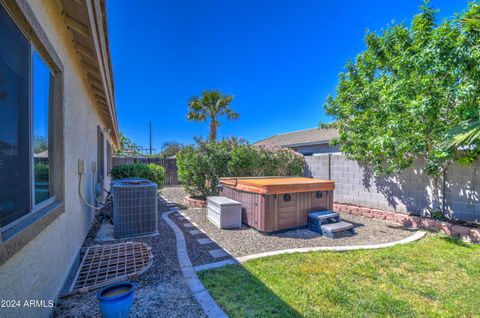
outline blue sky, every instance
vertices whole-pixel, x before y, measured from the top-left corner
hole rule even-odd
[[[203,89],[217,89],[235,96],[231,107],[241,115],[238,121],[230,122],[222,120],[217,135],[227,137],[232,135],[243,137],[252,142],[279,133],[314,127],[320,122],[331,121],[324,115],[322,105],[327,95],[335,93],[338,73],[342,71],[347,59],[352,58],[364,48],[363,39],[366,30],[379,31],[393,21],[409,23],[422,1],[413,0],[391,1],[379,0],[375,1],[265,0],[190,0],[135,1],[117,0],[107,2],[108,25],[115,86],[115,97],[120,130],[141,146],[148,147],[148,122],[153,121],[153,147],[159,149],[163,141],[174,140],[184,143],[193,142],[193,136],[207,136],[208,124],[188,122],[185,118],[187,101],[191,96],[200,94]],[[439,18],[448,17],[466,8],[467,1],[455,0],[431,0],[430,5],[440,10]]]

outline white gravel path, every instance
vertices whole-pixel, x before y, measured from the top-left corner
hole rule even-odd
[[[213,240],[221,247],[235,257],[240,257],[249,255],[296,248],[302,248],[324,246],[350,246],[375,244],[392,242],[401,240],[413,234],[411,230],[405,229],[393,223],[374,219],[350,215],[342,215],[342,219],[354,223],[356,234],[352,235],[347,234],[343,237],[335,239],[330,239],[312,232],[305,228],[290,231],[267,235],[261,233],[256,230],[245,225],[238,229],[221,230],[211,223],[206,217],[206,208],[194,208],[186,207],[183,202],[185,191],[180,187],[169,187],[162,190],[162,195],[167,198],[170,202],[176,203],[181,212],[186,216],[191,218],[191,222],[195,224],[197,228],[202,230],[207,236]],[[211,262],[211,259],[199,257],[194,257],[200,260],[204,259],[205,262],[195,263],[196,266]]]

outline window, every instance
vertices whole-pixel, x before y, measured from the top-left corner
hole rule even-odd
[[[34,184],[33,199],[35,206],[51,197],[53,193],[52,182],[52,163],[49,159],[52,155],[53,151],[52,142],[52,127],[50,118],[52,114],[53,81],[51,79],[52,76],[49,69],[36,52],[33,52],[32,75],[33,86],[32,89],[32,98],[33,114],[32,118],[33,130],[33,158]]]
[[[0,51],[0,227],[4,227],[33,211],[41,208],[53,200],[54,191],[52,179],[53,153],[52,120],[53,82],[50,70],[28,40],[2,6],[0,6],[0,42],[2,47]]]

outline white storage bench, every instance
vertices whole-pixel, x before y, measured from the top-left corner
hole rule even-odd
[[[241,203],[223,196],[212,196],[207,198],[207,218],[213,223],[217,226],[222,229],[229,228],[237,228],[241,227]]]

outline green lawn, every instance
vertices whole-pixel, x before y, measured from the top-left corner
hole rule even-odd
[[[480,317],[480,246],[468,244],[439,235],[430,235],[420,241],[406,245],[379,250],[340,252],[324,252],[287,254],[249,261],[240,266],[230,266],[198,273],[199,277],[220,306],[232,317],[386,317]]]

